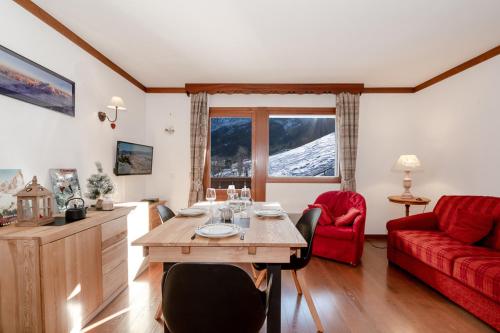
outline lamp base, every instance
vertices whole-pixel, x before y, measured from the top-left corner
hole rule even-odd
[[[403,186],[405,190],[404,191],[401,195],[401,198],[409,199],[413,199],[415,197],[411,194],[410,190],[412,183],[412,181],[410,175],[410,171],[405,171],[405,176],[403,180]]]

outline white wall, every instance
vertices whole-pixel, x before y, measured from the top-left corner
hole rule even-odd
[[[500,56],[488,61],[416,94],[364,94],[361,98],[357,175],[358,191],[366,198],[368,209],[366,234],[382,234],[386,232],[385,225],[389,219],[400,217],[404,214],[404,207],[388,202],[387,195],[402,193],[402,174],[390,170],[400,154],[417,154],[423,163],[424,170],[413,174],[413,194],[432,198],[432,203],[425,210],[430,211],[442,194],[478,194],[500,196],[500,115],[498,93],[500,89]],[[146,95],[148,141],[156,146],[155,175],[148,185],[148,191],[171,201],[175,209],[187,204],[189,176],[189,98],[184,95],[162,94]],[[215,95],[209,97],[209,106],[293,106],[326,107],[335,105],[334,95]],[[327,184],[267,184],[266,199],[280,201],[289,212],[299,212],[319,194],[330,189],[337,189],[339,185]],[[170,124],[175,125],[176,133],[170,136],[162,130]],[[423,212],[423,206],[412,207],[412,213]]]
[[[76,117],[72,117],[0,95],[0,168],[21,168],[26,181],[36,174],[44,185],[49,185],[48,168],[77,168],[81,186],[85,191],[85,179],[95,171],[94,161],[102,161],[105,172],[112,174],[117,139],[143,143],[145,135],[145,94],[127,81],[12,1],[0,1],[0,10],[2,17],[0,24],[0,44],[65,77],[76,83]],[[136,200],[145,197],[145,176],[113,177],[117,187],[116,200]],[[120,113],[116,129],[112,130],[107,122],[102,124],[97,117],[97,112],[105,109],[106,104],[113,95],[121,96],[125,101],[128,110]]]

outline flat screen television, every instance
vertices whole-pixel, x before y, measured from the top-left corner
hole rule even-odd
[[[116,176],[127,175],[146,175],[152,173],[153,147],[144,145],[121,141],[117,141],[116,158],[114,172]]]

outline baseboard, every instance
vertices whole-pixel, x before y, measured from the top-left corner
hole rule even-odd
[[[387,240],[387,234],[365,234],[365,239],[370,240]]]

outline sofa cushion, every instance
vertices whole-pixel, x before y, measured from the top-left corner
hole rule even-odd
[[[496,221],[500,221],[500,197],[480,196],[442,196],[439,200],[434,209],[434,213],[438,216],[438,226],[441,231],[447,231],[451,224],[455,223],[459,214],[457,210],[461,209],[480,214],[493,216]]]
[[[323,204],[309,204],[307,209],[305,209],[303,213],[305,213],[309,210],[315,208],[319,208],[321,209],[321,213],[317,223],[320,225],[332,225],[334,222],[330,212],[327,206]]]
[[[464,257],[456,259],[453,271],[453,277],[470,287],[480,292],[498,302],[500,302],[500,256],[490,257],[477,257]]]
[[[455,239],[467,244],[473,244],[479,241],[489,234],[493,225],[493,216],[473,212],[463,209],[458,209],[456,218],[450,225],[446,232],[446,234]]]
[[[335,218],[334,221],[335,226],[350,226],[353,224],[356,217],[361,214],[361,212],[358,208],[351,207],[346,213],[342,215]]]
[[[351,226],[343,227],[339,227],[331,225],[332,226],[326,226],[318,225],[316,228],[315,235],[317,235],[325,237],[346,240],[352,240],[354,237],[354,232],[352,227]]]
[[[453,269],[453,263],[456,258],[470,256],[500,256],[500,252],[483,247],[467,245],[450,237],[444,233],[439,231],[396,230],[389,234],[391,244],[399,250],[418,259],[423,262],[451,276]]]

